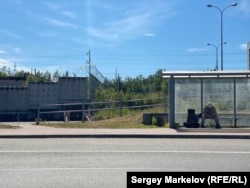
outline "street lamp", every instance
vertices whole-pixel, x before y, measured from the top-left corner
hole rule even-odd
[[[237,6],[237,3],[232,3],[234,4],[229,5],[222,9],[219,8],[219,7],[209,4],[206,6],[209,8],[213,7],[214,8],[218,9],[220,11],[221,19],[221,70],[223,70],[223,12],[224,12],[226,8]]]
[[[218,47],[222,45],[220,44],[216,45],[209,43],[206,44],[209,46],[211,46],[215,47],[216,51],[216,68],[215,68],[217,72],[218,70]],[[224,42],[223,45],[227,43],[225,42]]]

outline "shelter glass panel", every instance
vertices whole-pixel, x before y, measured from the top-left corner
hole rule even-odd
[[[245,78],[247,79],[236,79],[236,108],[237,118],[239,118],[237,121],[237,125],[240,126],[249,126],[250,118],[250,80],[250,79]]]
[[[249,104],[250,96],[250,80],[248,79],[237,79],[236,82],[236,108],[239,114],[240,113],[244,113],[249,111],[250,109],[250,102]]]
[[[204,98],[203,105],[205,105],[209,102],[212,102],[213,104],[216,108],[218,113],[222,113],[231,114],[233,113],[233,98],[234,90],[233,79],[205,79],[203,83],[203,94]]]
[[[175,82],[175,119],[176,123],[178,123],[183,124],[187,119],[188,108],[189,109],[194,109],[196,114],[201,112],[201,83],[200,79],[176,79]]]

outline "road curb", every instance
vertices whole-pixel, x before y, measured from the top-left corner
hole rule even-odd
[[[163,134],[153,135],[133,134],[84,134],[65,134],[61,135],[57,134],[50,134],[48,135],[0,135],[0,139],[29,139],[33,138],[35,139],[58,138],[139,138],[145,138],[160,139],[177,138],[181,138],[188,139],[186,138],[195,139],[244,139],[250,139],[250,135],[235,135],[229,134],[217,135],[209,134],[211,135],[205,134],[200,135],[196,134],[168,134],[170,135]]]

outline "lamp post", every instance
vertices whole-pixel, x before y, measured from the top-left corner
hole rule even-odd
[[[218,71],[218,47],[222,45],[221,44],[217,45],[211,44],[212,43],[207,43],[208,46],[212,46],[215,47],[216,51],[216,69],[215,67],[216,71]],[[227,43],[225,42],[224,42],[223,45]]]
[[[237,6],[237,3],[232,3],[234,4],[229,5],[222,9],[219,8],[219,7],[209,4],[206,6],[209,8],[213,7],[214,8],[218,9],[220,13],[221,17],[221,44],[220,42],[221,48],[221,70],[223,70],[223,12],[224,12],[226,8]]]

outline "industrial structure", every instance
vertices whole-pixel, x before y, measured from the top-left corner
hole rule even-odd
[[[100,82],[96,77],[89,73],[90,77],[59,77],[58,82],[36,83],[29,83],[25,77],[4,77],[0,78],[0,121],[16,121],[18,120],[23,121],[27,120],[34,121],[37,117],[37,110],[40,105],[51,104],[79,103],[83,103],[91,101],[94,95],[95,89],[99,86]],[[56,105],[54,106],[46,106],[51,110],[64,110],[65,106]],[[54,119],[62,118],[62,114],[47,114],[47,118]]]

